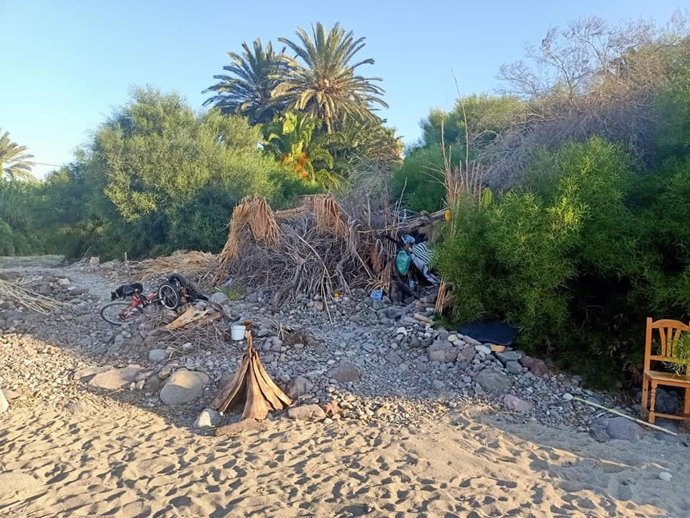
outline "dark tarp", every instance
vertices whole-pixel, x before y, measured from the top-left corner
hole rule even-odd
[[[488,320],[484,321],[480,321],[463,324],[458,327],[458,333],[468,336],[482,343],[498,344],[507,346],[511,346],[517,334],[517,329],[504,322],[496,320]]]

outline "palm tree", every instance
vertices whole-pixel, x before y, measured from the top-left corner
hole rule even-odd
[[[5,131],[4,133],[0,133],[0,179],[5,176],[12,180],[21,179],[32,179],[31,170],[34,164],[31,161],[33,155],[27,153],[27,148],[24,146],[20,146],[10,140],[9,132]]]
[[[277,112],[281,112],[281,106],[272,99],[272,92],[278,83],[280,76],[287,72],[287,65],[283,51],[279,53],[274,52],[271,42],[264,48],[259,37],[253,43],[253,50],[245,43],[241,44],[244,50],[241,55],[233,52],[227,52],[232,64],[222,67],[228,74],[213,76],[218,82],[201,93],[215,92],[214,96],[205,101],[204,105],[212,104],[226,114],[235,114],[247,116],[252,124],[269,122]]]
[[[312,29],[313,38],[302,28],[297,30],[298,41],[294,42],[286,38],[278,39],[296,53],[296,58],[288,58],[289,67],[286,77],[278,84],[273,93],[275,99],[287,102],[289,108],[307,113],[324,122],[329,133],[337,131],[348,118],[380,120],[372,113],[373,105],[388,106],[380,97],[385,92],[382,88],[371,83],[382,79],[374,77],[365,77],[356,74],[356,69],[362,65],[375,63],[373,59],[366,59],[350,65],[351,59],[365,46],[364,37],[355,39],[352,32],[346,32],[337,22],[327,34],[322,23],[317,23]]]
[[[296,173],[298,177],[310,184],[328,188],[338,186],[344,179],[333,171],[334,165],[334,159],[327,146],[338,137],[333,134],[328,134],[318,131],[322,123],[314,118],[293,111],[289,111],[265,126],[267,136],[264,142],[264,149],[272,154],[284,165]]]

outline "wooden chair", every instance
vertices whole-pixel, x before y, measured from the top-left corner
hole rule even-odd
[[[690,419],[690,359],[680,360],[673,355],[683,333],[690,333],[690,326],[679,321],[666,319],[654,321],[648,317],[646,329],[641,413],[642,417],[647,417],[648,422],[653,424],[657,416],[672,419]],[[656,393],[658,385],[662,385],[685,388],[685,395],[682,415],[661,413],[655,411],[655,405]],[[653,361],[656,365],[660,362],[668,364],[685,363],[687,367],[684,375],[661,370],[655,370],[651,369]],[[658,343],[653,343],[655,333],[660,337]],[[649,392],[651,388],[651,400],[648,408]]]

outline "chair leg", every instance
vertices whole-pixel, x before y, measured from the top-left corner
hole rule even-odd
[[[648,414],[647,403],[648,405],[649,391],[649,379],[645,376],[643,376],[642,397],[640,413],[642,419],[646,418]]]
[[[648,417],[648,421],[651,425],[655,423],[655,404],[657,384],[653,379],[651,382],[651,396],[649,413]]]
[[[690,417],[690,385],[689,385],[685,387],[684,407],[683,412],[685,417]]]

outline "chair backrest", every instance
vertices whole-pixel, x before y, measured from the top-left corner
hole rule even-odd
[[[690,368],[690,359],[680,360],[677,357],[678,349],[680,340],[683,334],[690,332],[690,326],[682,322],[675,320],[665,319],[654,321],[651,317],[647,319],[645,347],[644,369],[649,369],[652,361],[656,361],[679,364],[687,363]],[[653,343],[657,345],[658,351],[653,350]],[[654,342],[655,334],[658,334],[658,342]]]

